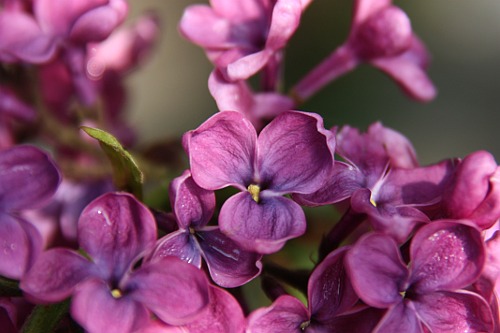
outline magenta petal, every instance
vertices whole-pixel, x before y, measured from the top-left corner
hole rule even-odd
[[[248,250],[264,254],[273,253],[281,249],[288,239],[295,238],[303,234],[306,228],[306,222],[304,214],[300,206],[291,200],[283,197],[275,197],[263,198],[257,204],[248,192],[243,192],[235,195],[228,199],[224,204],[221,209],[219,217],[219,224],[221,231],[240,245]]]
[[[33,146],[16,146],[0,152],[0,170],[2,171],[0,175],[0,210],[12,212],[24,209],[38,208],[48,200],[55,192],[60,182],[60,174],[51,158],[43,151]]]
[[[253,95],[248,85],[244,81],[230,82],[225,79],[219,70],[214,70],[210,75],[208,83],[209,89],[211,94],[215,100],[220,111],[237,111],[246,114],[249,118],[252,114],[249,112],[253,105]]]
[[[353,26],[355,26],[359,24],[378,11],[382,9],[391,5],[393,0],[356,0],[354,5],[354,9]]]
[[[400,292],[404,290],[408,275],[408,270],[400,255],[398,246],[392,238],[382,234],[372,233],[364,236],[350,249],[346,256],[345,264],[353,286],[360,298],[369,305],[381,308],[386,308],[396,304],[402,300]]]
[[[235,242],[219,231],[218,227],[210,230],[203,230],[197,231],[196,236],[202,250],[211,276],[215,283],[222,287],[229,288],[237,287],[245,284],[260,274],[262,267],[260,260],[262,255],[241,249]]]
[[[393,307],[389,309],[373,331],[373,333],[403,333],[401,332],[410,333],[428,333],[424,330],[420,321],[412,306],[404,302],[399,302]]]
[[[323,184],[326,178],[330,176],[333,168],[335,143],[335,138],[332,132],[324,129],[322,119],[319,115],[295,111],[287,111],[277,117],[267,126],[261,132],[258,139],[258,165],[261,181],[269,187],[274,192],[283,193],[310,193],[319,189]]]
[[[131,274],[129,279],[125,281],[123,287],[125,291],[130,290],[129,296],[133,299],[143,304],[149,309],[159,318],[169,324],[176,325],[180,325],[188,323],[194,319],[196,315],[206,307],[209,302],[208,281],[203,271],[175,257],[166,257],[161,260],[147,263]]]
[[[191,323],[184,326],[188,332],[219,333],[242,333],[245,328],[245,318],[240,305],[230,293],[221,288],[210,286],[209,290],[210,302],[206,310]]]
[[[161,258],[169,256],[174,256],[199,268],[201,267],[201,258],[200,250],[189,231],[183,230],[178,230],[165,236],[159,240],[155,249],[150,258]]]
[[[370,61],[371,64],[380,69],[393,78],[404,91],[411,97],[422,102],[427,102],[435,98],[437,91],[427,74],[426,71],[411,59],[403,55],[389,58],[378,58]]]
[[[42,253],[31,269],[23,276],[19,287],[26,293],[44,302],[57,302],[63,300],[71,295],[78,284],[86,278],[94,276],[98,276],[99,273],[96,267],[87,259],[73,251],[61,248],[55,248]]]
[[[33,236],[38,237],[39,241],[33,240],[30,239],[32,235],[27,228],[35,229],[27,223],[7,214],[0,213],[0,275],[13,279],[20,279],[25,272],[29,267],[32,256],[37,255],[41,248],[40,235],[33,234]],[[39,243],[40,247],[35,250],[33,246]]]
[[[174,179],[171,184],[169,189],[171,204],[180,227],[186,229],[190,227],[200,227],[206,225],[214,213],[215,207],[215,195],[213,191],[209,191],[199,187],[192,179],[190,171],[186,170],[181,176]]]
[[[184,36],[192,42],[203,47],[210,48],[228,48],[234,45],[230,40],[232,25],[229,20],[218,15],[213,9],[206,5],[192,5],[185,10],[179,24],[179,30]]]
[[[322,322],[330,321],[336,316],[351,308],[356,302],[358,298],[352,287],[348,277],[346,275],[344,264],[344,257],[348,250],[348,247],[343,247],[331,253],[315,268],[310,277],[308,285],[308,289],[309,309],[312,317],[316,320]]]
[[[414,289],[421,293],[439,290],[452,290],[463,288],[476,280],[482,271],[485,261],[485,247],[480,232],[474,227],[452,221],[436,221],[422,227],[415,235],[412,241],[410,249],[410,256],[412,261],[411,280]]]
[[[254,53],[245,56],[227,65],[227,73],[228,79],[232,81],[245,80],[255,74],[266,65],[273,54],[272,50],[264,49],[264,50]]]
[[[109,286],[103,280],[91,279],[79,285],[72,298],[71,309],[71,315],[84,329],[90,333],[98,333],[102,332],[111,333],[118,333],[131,332],[148,321],[150,315],[144,306],[126,296],[119,298],[115,298],[112,294]]]
[[[303,331],[300,327],[302,323],[306,322],[310,319],[308,311],[300,301],[294,297],[287,295],[283,295],[278,298],[271,306],[258,309],[251,313],[248,318],[247,333],[266,333],[270,332],[277,333],[299,333]]]
[[[34,108],[25,103],[20,99],[16,95],[12,90],[4,86],[0,85],[0,115],[5,115],[12,118],[30,122],[36,119],[36,112]]]
[[[285,47],[287,43],[297,28],[299,24],[302,11],[302,4],[300,0],[278,0],[274,6],[271,23],[269,30],[266,44],[266,48],[273,50],[277,50]]]
[[[121,277],[129,268],[136,257],[154,246],[156,239],[156,226],[154,218],[150,211],[130,194],[122,193],[109,193],[101,196],[89,204],[83,211],[80,216],[78,228],[78,239],[80,245],[100,268],[116,277]]]
[[[254,175],[253,169],[256,146],[257,134],[251,123],[240,112],[224,111],[216,114],[203,123],[198,129],[188,132],[184,139],[188,147],[192,177],[199,186],[211,190],[219,189],[231,185],[236,186],[243,190],[249,185]]]
[[[416,311],[421,319],[428,327],[431,332],[436,333],[471,332],[493,332],[493,320],[490,309],[486,301],[478,295],[467,291],[461,291],[459,292],[436,292],[424,295],[419,295],[418,299],[413,302],[415,306]]]

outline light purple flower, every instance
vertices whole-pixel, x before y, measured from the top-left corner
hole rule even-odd
[[[376,324],[380,317],[380,311],[363,307],[354,307],[358,298],[351,286],[345,272],[343,260],[348,248],[344,247],[333,252],[318,265],[310,276],[308,287],[308,298],[307,309],[299,299],[289,295],[283,295],[276,299],[271,306],[253,311],[248,318],[247,333],[261,333],[274,332],[278,333],[293,332],[325,333],[346,332],[370,332]]]
[[[18,280],[32,264],[41,250],[42,240],[39,233],[33,225],[18,215],[24,210],[39,208],[46,203],[55,192],[60,182],[60,174],[51,158],[44,152],[34,146],[15,146],[0,152],[0,242],[1,246],[0,257],[0,275]]]
[[[232,240],[220,232],[219,228],[215,226],[207,226],[215,210],[215,194],[211,191],[200,188],[192,179],[190,171],[186,170],[183,175],[173,180],[170,187],[170,199],[179,229],[165,236],[157,242],[157,246],[151,256],[151,260],[168,256],[176,256],[200,268],[202,263],[201,258],[206,261],[210,274],[214,282],[223,287],[235,287],[243,285],[260,274],[262,267],[260,260],[262,256],[242,249]]]
[[[63,248],[54,248],[43,253],[21,281],[20,287],[28,295],[41,302],[59,302],[72,295],[71,310],[72,317],[89,332],[131,332],[145,324],[153,313],[161,320],[171,324],[178,325],[187,323],[208,304],[208,282],[202,271],[174,257],[165,258],[153,263],[146,263],[134,269],[140,258],[153,248],[156,240],[156,228],[155,221],[150,211],[132,196],[124,193],[108,193],[98,198],[88,205],[80,216],[78,238],[81,249],[79,252]]]
[[[248,250],[264,253],[270,253],[278,251],[288,239],[300,236],[305,232],[306,223],[304,214],[300,206],[282,195],[290,193],[310,193],[321,187],[325,178],[330,176],[334,162],[333,157],[335,139],[332,133],[323,128],[322,120],[318,115],[294,111],[284,112],[263,129],[258,137],[253,125],[239,112],[223,111],[211,117],[197,129],[187,133],[184,138],[184,144],[189,154],[192,177],[200,187],[210,190],[233,186],[242,191],[227,200],[222,207],[219,217],[220,230]]]
[[[280,61],[280,52],[298,27],[302,12],[311,0],[279,0],[275,1],[267,0],[211,0],[209,5],[192,5],[186,9],[180,23],[180,30],[183,35],[192,42],[204,48],[208,57],[218,69],[222,70],[228,79],[233,81],[246,79],[256,73],[269,63]]]
[[[483,268],[485,260],[485,249],[480,233],[475,227],[449,220],[440,220],[424,226],[413,237],[409,251],[409,263],[404,263],[396,242],[388,236],[378,233],[364,235],[352,248],[346,256],[346,268],[352,284],[360,298],[368,305],[388,310],[373,332],[455,332],[459,331],[476,332],[492,332],[493,324],[491,312],[487,303],[481,296],[465,289],[477,280]]]
[[[436,96],[436,89],[425,72],[429,62],[429,56],[425,47],[418,37],[412,32],[410,21],[406,14],[399,8],[391,4],[392,0],[356,0],[354,4],[354,13],[350,33],[346,42],[338,48],[297,84],[292,90],[297,99],[303,101],[307,99],[333,80],[352,70],[362,63],[368,63],[378,68],[393,78],[410,97],[423,102],[431,100]]]

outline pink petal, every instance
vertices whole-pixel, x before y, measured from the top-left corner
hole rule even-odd
[[[302,4],[300,0],[278,0],[274,6],[266,44],[266,48],[275,51],[284,48],[291,37],[299,25],[302,12]]]
[[[389,6],[392,4],[392,0],[356,0],[354,5],[353,16],[353,27],[360,24],[370,16],[374,14],[381,9]]]

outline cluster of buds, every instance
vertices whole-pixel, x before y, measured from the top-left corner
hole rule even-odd
[[[321,114],[300,110],[301,104],[331,82],[366,62],[390,76],[408,96],[423,103],[434,98],[437,92],[426,72],[430,55],[413,31],[407,14],[388,0],[354,0],[352,24],[348,39],[286,92],[281,91],[285,49],[312,0],[215,0],[186,8],[178,27],[185,38],[202,47],[214,67],[207,84],[219,111],[180,139],[146,148],[135,147],[135,135],[123,116],[127,94],[122,81],[140,63],[158,40],[159,26],[156,16],[147,13],[131,27],[121,27],[129,9],[125,0],[0,0],[0,331],[5,332],[175,333],[370,332],[500,332],[497,290],[500,286],[500,169],[492,155],[484,150],[422,167],[410,142],[401,133],[375,122],[364,132],[350,126],[325,128]],[[288,240],[308,237],[305,231],[319,221],[311,212],[322,206],[335,208],[320,218],[329,225],[321,240],[310,242],[311,269],[301,270],[277,264],[275,255],[290,250]],[[269,302],[254,304],[256,290],[269,298]],[[247,287],[260,279],[261,287]]]

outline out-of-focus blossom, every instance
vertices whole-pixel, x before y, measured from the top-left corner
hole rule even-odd
[[[474,227],[451,220],[440,220],[424,226],[413,237],[409,252],[409,265],[403,261],[398,247],[394,240],[383,234],[373,233],[363,236],[346,255],[346,268],[352,284],[358,295],[367,305],[388,310],[373,332],[387,333],[398,332],[455,332],[459,331],[476,332],[492,332],[493,321],[490,309],[484,298],[466,289],[479,278],[485,262],[485,251],[480,232]]]
[[[261,131],[258,137],[253,125],[240,112],[222,111],[211,117],[197,129],[189,132],[184,137],[184,145],[189,154],[191,172],[194,180],[200,187],[210,190],[220,189],[231,185],[242,191],[227,200],[222,206],[219,217],[220,230],[248,250],[263,253],[277,252],[287,240],[302,235],[306,228],[305,216],[300,206],[282,195],[290,193],[310,193],[320,188],[325,180],[332,173],[335,138],[332,132],[324,129],[322,119],[316,114],[293,111],[287,111],[277,117]]]
[[[319,333],[354,332],[361,333],[370,332],[380,318],[380,311],[364,307],[353,308],[358,299],[346,275],[343,262],[346,252],[349,248],[345,247],[333,252],[318,265],[311,275],[308,285],[308,307],[306,308],[303,303],[294,297],[287,295],[282,295],[269,307],[258,309],[251,313],[248,319],[247,333],[288,332],[298,333],[302,332]]]
[[[215,283],[221,286],[230,288],[243,285],[260,274],[262,267],[260,260],[262,256],[242,249],[233,241],[221,232],[217,226],[206,226],[215,211],[215,196],[213,191],[201,189],[192,179],[191,174],[188,169],[183,175],[173,180],[170,187],[170,198],[179,230],[171,233],[159,240],[151,258],[153,260],[167,256],[176,256],[200,268],[202,263],[201,258],[206,261],[210,274]]]
[[[80,215],[78,235],[81,252],[60,248],[50,249],[42,254],[21,281],[20,287],[28,295],[41,302],[59,302],[72,295],[71,313],[74,319],[90,332],[131,332],[147,323],[151,315],[150,310],[158,318],[170,324],[179,325],[187,323],[208,304],[208,282],[203,272],[193,266],[173,257],[164,258],[153,263],[146,263],[134,269],[134,265],[154,246],[156,239],[156,227],[154,219],[150,211],[132,196],[124,193],[108,193],[91,202]]]
[[[246,79],[253,75],[270,63],[280,61],[281,55],[279,54],[298,27],[301,15],[311,0],[279,0],[275,1],[265,0],[242,0],[238,1],[228,0],[211,0],[210,5],[192,5],[186,9],[180,23],[180,30],[183,35],[192,42],[204,48],[207,55],[214,65],[223,72],[227,79],[231,81]],[[277,67],[273,65],[269,68]],[[274,73],[270,76],[278,74]]]
[[[51,158],[44,152],[34,146],[16,146],[0,152],[0,244],[2,244],[0,254],[0,275],[18,280],[33,263],[41,250],[42,240],[39,233],[33,225],[18,215],[24,210],[38,208],[45,204],[55,192],[60,182],[60,174]]]
[[[252,123],[258,132],[262,129],[266,121],[271,120],[281,113],[293,109],[294,103],[292,99],[286,96],[273,92],[266,92],[256,93],[252,92],[247,82],[245,81],[230,82],[225,79],[219,70],[214,70],[209,77],[208,85],[211,94],[215,100],[220,111],[237,111],[243,113]]]
[[[296,98],[300,101],[306,100],[334,79],[352,70],[362,63],[368,63],[378,68],[393,78],[410,97],[423,102],[432,100],[436,94],[436,90],[425,71],[429,63],[429,55],[424,45],[412,31],[410,20],[402,10],[392,4],[392,0],[356,0],[354,4],[354,13],[350,33],[345,43],[338,48],[299,82],[292,90]]]
[[[34,121],[36,117],[36,113],[33,107],[20,100],[12,90],[0,84],[0,149],[10,147],[16,144],[12,127],[12,123],[16,121],[24,123],[30,123]]]

